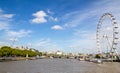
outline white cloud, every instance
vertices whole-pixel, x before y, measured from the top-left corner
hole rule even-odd
[[[58,21],[58,20],[57,16],[55,19],[54,17],[54,21]]]
[[[31,23],[37,24],[44,23],[45,23],[49,21],[53,21],[57,22],[59,20],[57,19],[59,18],[55,17],[52,16],[53,12],[49,10],[47,10],[47,14],[45,11],[42,10],[38,11],[37,12],[32,14],[32,16],[36,17],[34,18],[31,20],[30,19]]]
[[[4,14],[3,17],[6,18],[11,18],[15,15],[13,14]]]
[[[75,30],[73,34],[73,38],[76,38],[84,40],[84,39],[87,40],[85,39],[90,40],[96,40],[96,31],[92,31],[84,30]]]
[[[48,38],[46,39],[42,39],[38,40],[35,42],[33,43],[36,45],[33,45],[34,47],[39,49],[41,51],[55,51],[61,49],[56,45],[57,44],[50,39]]]
[[[97,25],[97,23],[102,15],[103,14],[107,12],[108,12],[114,15],[117,19],[118,21],[120,18],[117,16],[120,16],[119,12],[120,12],[119,6],[120,6],[119,2],[120,4],[120,1],[119,0],[115,1],[105,0],[107,1],[101,0],[103,1],[98,1],[94,3],[92,3],[94,4],[90,6],[92,7],[86,10],[81,10],[83,11],[79,10],[70,12],[64,15],[61,19],[63,21],[64,21],[63,27],[68,28],[73,28],[74,26],[74,28],[81,25],[84,25],[87,20],[88,23],[89,20],[92,21],[93,25]],[[86,25],[91,26],[90,24],[86,24]]]
[[[51,27],[51,29],[56,30],[62,30],[63,28],[63,27],[59,25],[55,25]]]
[[[3,33],[3,35],[1,35],[0,40],[2,41],[0,42],[2,47],[3,45],[9,45],[9,46],[13,46],[14,43],[14,46],[20,46],[20,43],[19,42],[20,42],[19,39],[21,39],[21,38],[29,37],[31,32],[32,33],[32,31],[31,30],[19,30],[19,31],[7,30]],[[15,42],[17,42],[17,44]],[[24,45],[26,45],[24,44]],[[19,41],[19,42],[18,42]]]
[[[35,13],[33,13],[33,16],[38,17],[38,18],[47,16],[45,12],[43,11],[39,11]]]
[[[51,21],[53,21],[57,22],[58,20],[58,18],[56,17],[51,16],[55,13],[53,12],[52,11],[48,9],[47,12],[49,15],[48,16]]]
[[[31,32],[32,34],[32,31],[30,30],[21,30],[17,31],[7,30],[6,32],[7,36],[12,37],[20,38],[23,37],[28,37]]]
[[[31,21],[34,23],[38,23],[36,24],[43,23],[47,22],[48,21],[44,18],[35,18]]]
[[[5,20],[13,18],[14,14],[5,14],[3,10],[1,8],[0,10],[0,20]]]
[[[8,14],[4,13],[4,12],[1,8],[0,11],[0,30],[8,30],[10,27],[10,20],[13,18],[14,14]]]
[[[9,27],[9,23],[5,22],[1,22],[0,20],[0,30],[7,30],[11,27]]]
[[[10,45],[9,42],[4,41],[0,41],[0,46],[2,46],[5,45],[3,46]]]
[[[75,50],[78,52],[85,53],[94,53],[99,51],[96,49],[96,32],[93,32],[85,30],[82,30],[78,29],[80,30],[75,30],[72,37],[68,40],[67,40],[66,44],[67,42],[67,46],[69,49],[70,47],[72,51],[76,51]]]
[[[52,11],[48,9],[47,11],[49,14],[53,14],[53,12]]]
[[[30,21],[33,23],[37,23],[35,24],[43,23],[47,22],[47,19],[45,18],[47,15],[44,11],[40,10],[42,11],[39,11],[35,13],[32,14],[35,18]]]
[[[46,46],[50,45],[50,39],[40,39],[39,42],[37,42],[36,46]]]
[[[8,40],[13,41],[18,41],[18,38],[14,37],[16,38],[11,38]]]
[[[58,21],[58,18],[56,16],[55,18],[51,16],[49,16],[49,19],[56,22]]]

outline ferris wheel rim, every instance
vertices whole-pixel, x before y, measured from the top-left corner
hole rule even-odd
[[[102,26],[102,22],[103,22],[105,17],[108,16],[111,20],[112,24],[113,34],[111,35],[113,35],[112,48],[112,49],[116,49],[116,47],[118,43],[119,42],[117,42],[119,38],[117,37],[119,36],[117,36],[119,32],[118,31],[118,26],[115,18],[112,14],[108,13],[104,13],[101,17],[98,23],[96,36],[97,42],[97,47],[99,51],[97,52],[101,53],[100,40],[100,35],[99,37],[100,33],[100,30]]]

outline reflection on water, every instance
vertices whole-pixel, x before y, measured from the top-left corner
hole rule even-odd
[[[106,64],[106,63],[100,65],[88,62],[81,62],[77,60],[73,59],[40,59],[38,60],[34,60],[20,61],[16,61],[4,62],[0,62],[0,73],[120,73],[119,66],[120,68],[120,64],[118,63],[110,64],[112,63],[107,64],[109,63]]]

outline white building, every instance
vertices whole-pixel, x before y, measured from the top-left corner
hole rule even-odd
[[[58,55],[62,55],[64,53],[60,51],[57,51],[56,54]]]

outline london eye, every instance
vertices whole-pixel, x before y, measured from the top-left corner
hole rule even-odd
[[[96,36],[97,44],[98,51],[101,55],[106,48],[107,48],[107,52],[109,52],[109,58],[112,58],[113,60],[114,56],[118,56],[117,49],[119,36],[118,38],[119,31],[118,29],[118,25],[115,18],[112,14],[108,13],[106,13],[102,15],[98,23]],[[107,22],[104,21],[109,21],[109,23]]]

